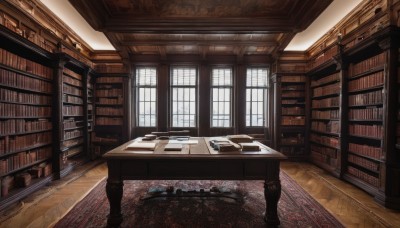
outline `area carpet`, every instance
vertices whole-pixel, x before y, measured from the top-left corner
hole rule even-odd
[[[263,189],[263,181],[125,181],[122,205],[123,221],[120,227],[171,227],[176,228],[185,227],[252,227],[265,227],[263,216],[265,209],[265,203]],[[278,211],[281,222],[281,227],[344,227],[337,220],[285,173],[281,171],[282,194],[278,206]],[[57,223],[54,227],[105,227],[109,206],[105,191],[106,180],[103,180],[81,201],[65,216]],[[170,186],[187,190],[200,189],[209,189],[212,185],[220,189],[227,189],[239,196],[238,200],[226,198],[206,197],[176,197],[168,198],[164,197],[144,200],[142,199],[149,194],[149,189],[164,188]]]

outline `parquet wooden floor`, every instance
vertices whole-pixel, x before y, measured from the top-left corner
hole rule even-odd
[[[361,190],[345,182],[339,180],[331,176],[320,169],[310,164],[304,163],[284,162],[280,167],[307,191],[312,196],[337,218],[347,227],[358,227],[362,228],[377,227],[400,227],[400,211],[395,211],[384,208],[375,202],[372,197]],[[60,181],[55,181],[49,186],[39,191],[25,199],[20,203],[2,212],[0,216],[0,227],[50,227],[64,215],[78,202],[100,181],[106,177],[107,173],[107,165],[103,163],[94,167],[88,166],[82,168]]]

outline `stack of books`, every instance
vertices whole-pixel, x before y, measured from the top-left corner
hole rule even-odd
[[[253,137],[243,134],[239,134],[241,135],[228,135],[226,138],[231,141],[235,143],[249,143],[253,142]]]

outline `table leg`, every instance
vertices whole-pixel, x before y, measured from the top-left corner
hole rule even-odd
[[[266,222],[268,226],[274,227],[279,225],[280,221],[278,215],[278,202],[280,198],[281,194],[281,187],[280,180],[268,181],[266,179],[264,186],[264,191],[266,202],[266,211],[264,219]]]
[[[109,201],[110,207],[110,212],[108,216],[107,225],[107,227],[119,227],[119,226],[122,222],[121,205],[121,201],[123,193],[123,182],[121,181],[113,181],[107,180],[106,189],[107,197]]]

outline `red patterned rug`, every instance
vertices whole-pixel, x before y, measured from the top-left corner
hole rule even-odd
[[[265,209],[265,203],[263,189],[263,181],[125,181],[122,205],[123,221],[120,227],[171,227],[175,228],[198,227],[252,227],[265,227],[263,216]],[[278,206],[278,211],[281,222],[281,227],[325,227],[343,227],[343,225],[339,222],[295,182],[283,172],[281,172],[282,194]],[[54,227],[106,227],[106,217],[109,211],[109,206],[105,191],[105,180],[103,180],[80,202],[65,216]],[[183,189],[208,189],[212,186],[217,186],[221,189],[227,189],[239,196],[239,200],[211,197],[174,197],[168,198],[164,197],[145,200],[141,199],[155,186],[162,188],[172,186]]]

